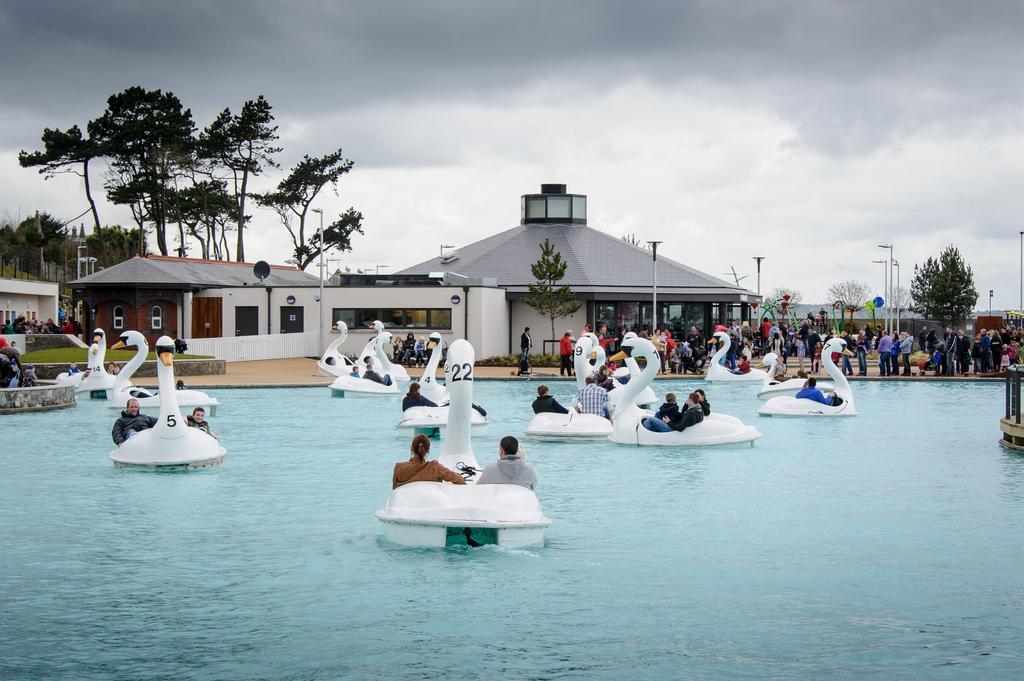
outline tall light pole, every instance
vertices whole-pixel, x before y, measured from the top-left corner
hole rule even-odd
[[[652,305],[652,334],[658,327],[657,289],[657,249],[662,241],[646,241],[647,244],[651,246],[653,259],[653,282]]]
[[[324,251],[323,232],[323,209],[312,209],[314,213],[318,213],[320,218],[319,239],[319,321],[319,340],[318,345],[321,355],[323,355],[324,349],[324,268],[323,255]]]
[[[892,275],[892,269],[894,261],[893,244],[879,244],[878,247],[889,250],[889,256],[888,261],[889,263],[887,272],[888,276],[888,282],[886,291],[886,306],[891,305],[892,293],[891,289],[893,284],[894,278]],[[887,329],[891,327],[893,315],[892,317],[891,309],[886,316],[887,322]]]
[[[755,260],[757,268],[757,292],[760,296],[761,291],[760,286],[761,263],[767,256],[753,256],[754,261]]]
[[[896,282],[893,297],[894,299],[896,319],[896,331],[898,334],[901,319],[900,298],[901,293],[900,290],[900,263],[897,261],[893,261],[896,268]]]
[[[888,260],[873,260],[872,262],[876,264],[884,264],[884,282],[883,292],[886,292],[888,287]],[[887,323],[886,322],[886,314],[883,314],[883,324]],[[888,301],[885,302],[888,304]]]
[[[1016,309],[1024,310],[1024,230],[1021,233],[1021,305]]]
[[[989,304],[988,308],[989,314],[988,316],[991,317],[992,315],[992,300],[994,292],[994,290],[990,288],[989,295]]]

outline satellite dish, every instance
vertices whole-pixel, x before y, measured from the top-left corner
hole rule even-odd
[[[253,271],[256,277],[260,279],[261,283],[265,278],[269,276],[271,269],[270,265],[265,261],[260,260],[253,267]]]

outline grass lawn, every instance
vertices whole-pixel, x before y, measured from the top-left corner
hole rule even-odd
[[[54,348],[24,353],[21,358],[23,363],[60,363],[87,362],[88,350],[83,348]],[[113,350],[107,349],[104,361],[114,361],[121,362],[130,360],[135,354],[135,350]],[[207,356],[184,354],[175,356],[176,359],[211,359]],[[150,351],[147,356],[147,360],[156,360],[155,352]]]

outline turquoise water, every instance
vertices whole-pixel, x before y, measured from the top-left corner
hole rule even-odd
[[[857,383],[858,418],[808,420],[757,418],[755,386],[711,385],[712,407],[755,423],[765,435],[752,447],[677,450],[527,442],[546,514],[553,520],[545,548],[412,550],[389,545],[373,515],[388,499],[393,462],[406,459],[408,437],[392,428],[399,415],[398,399],[333,399],[325,389],[215,391],[224,404],[212,423],[229,452],[221,468],[184,474],[157,474],[115,469],[109,460],[111,411],[89,402],[63,412],[3,417],[0,486],[0,679],[496,679],[723,679],[990,679],[1019,677],[1024,663],[1024,459],[997,446],[1002,384]],[[499,437],[525,428],[535,383],[476,382],[476,401],[488,408],[493,424],[473,431],[480,462],[491,462]],[[683,393],[701,384],[659,382],[655,388]],[[559,400],[570,392],[565,383],[552,385]]]

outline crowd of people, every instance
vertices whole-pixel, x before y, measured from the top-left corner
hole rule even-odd
[[[56,322],[50,317],[45,322],[37,319],[30,319],[23,316],[19,316],[11,320],[7,320],[2,326],[2,334],[68,334],[81,336],[83,331],[79,322],[68,319],[61,324]]]

